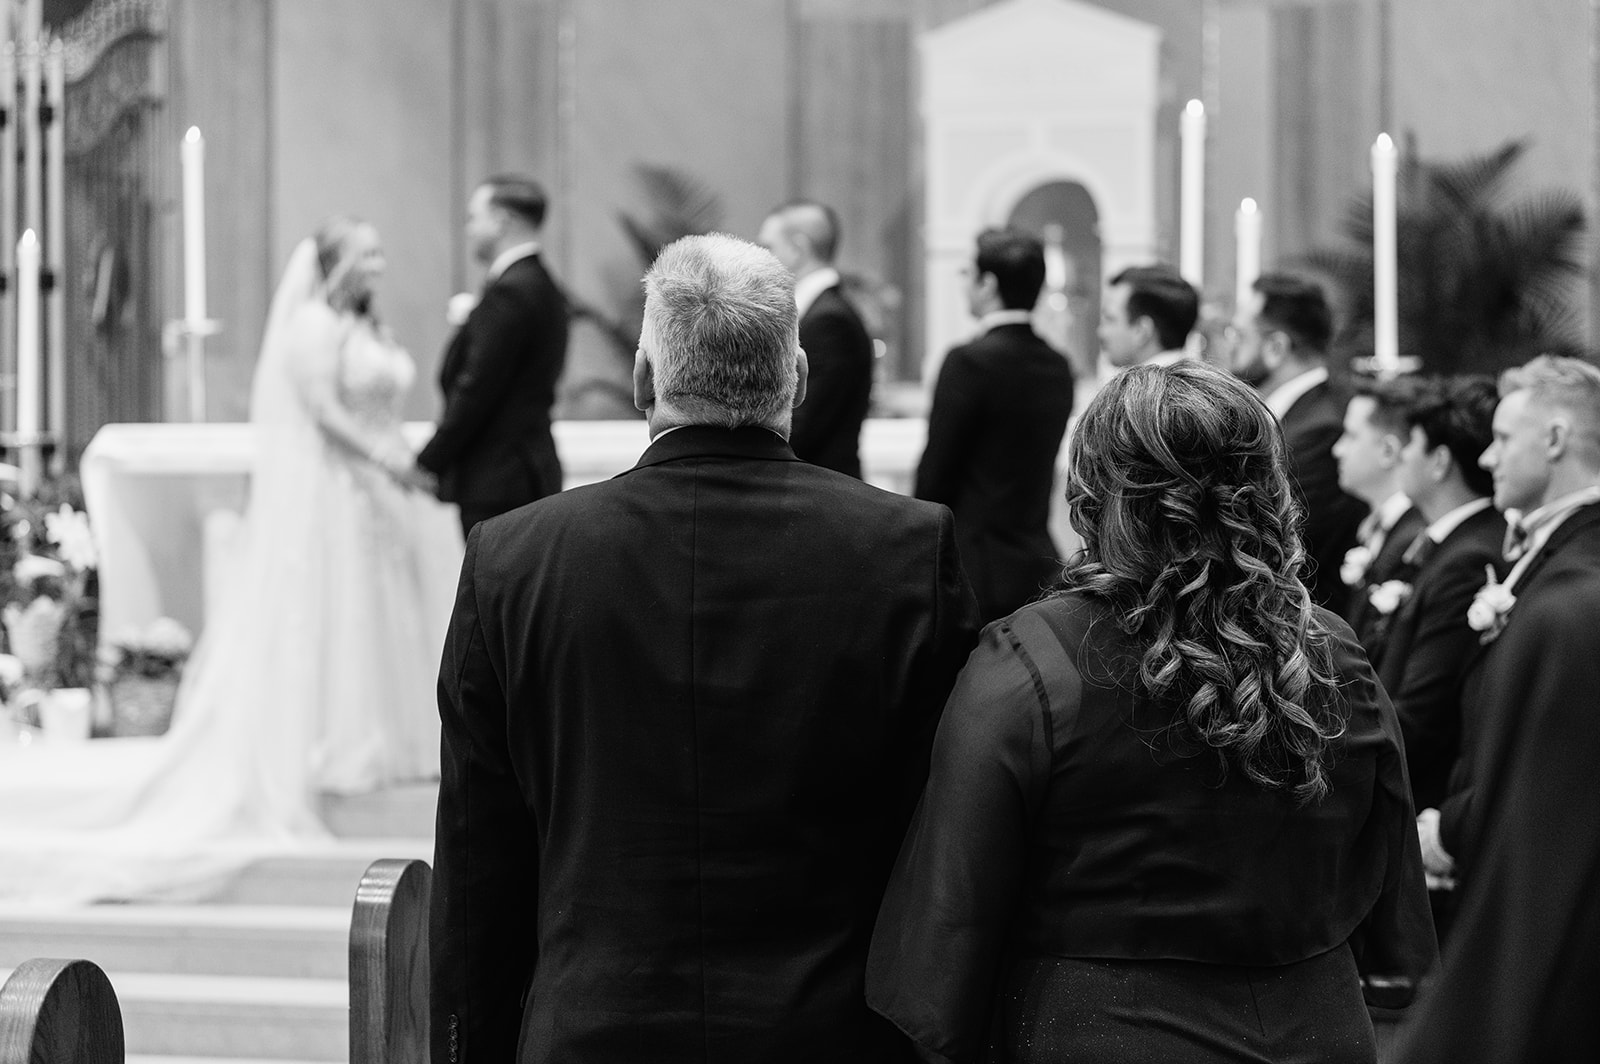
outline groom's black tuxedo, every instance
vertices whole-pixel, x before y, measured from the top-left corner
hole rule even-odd
[[[864,960],[883,888],[926,775],[933,733],[954,678],[976,639],[976,604],[957,561],[951,513],[798,460],[782,439],[766,430],[686,427],[658,438],[631,471],[486,521],[471,534],[439,684],[443,742],[431,948],[434,1062],[872,1062],[908,1059],[909,1043],[864,1004]]]
[[[512,263],[485,287],[479,302],[453,338],[443,360],[439,379],[446,403],[435,434],[417,457],[418,465],[439,477],[440,498],[460,506],[464,530],[483,519],[561,490],[561,468],[550,429],[550,411],[567,349],[568,321],[566,302],[536,253]]]

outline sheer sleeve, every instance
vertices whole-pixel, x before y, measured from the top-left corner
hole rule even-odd
[[[323,304],[309,303],[300,309],[289,325],[286,341],[288,374],[296,392],[314,423],[329,437],[359,455],[386,464],[396,456],[386,453],[394,442],[380,437],[363,426],[343,402],[339,388],[339,373],[342,351],[355,325]]]
[[[989,626],[956,683],[937,733],[928,783],[898,858],[876,926],[868,962],[867,997],[870,1006],[896,1024],[915,1041],[926,1060],[958,1062],[978,1059],[988,1039],[997,975],[1024,867],[1027,826],[1042,800],[1051,762],[1046,712],[1033,663],[1008,621]]]

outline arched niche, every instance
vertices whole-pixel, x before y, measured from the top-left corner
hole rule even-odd
[[[1069,181],[1049,181],[1024,194],[1007,218],[1007,226],[1037,235],[1046,245],[1046,284],[1035,319],[1041,335],[1070,356],[1080,373],[1094,372],[1099,312],[1102,245],[1099,233],[1099,212],[1092,196],[1081,183]]]
[[[1099,277],[1078,279],[1097,293],[1101,278],[1123,266],[1154,257],[1156,243],[1154,179],[1160,36],[1156,27],[1074,0],[1007,0],[928,32],[919,41],[925,145],[925,381],[932,382],[946,349],[970,335],[973,325],[966,307],[961,267],[970,260],[975,235],[984,228],[1006,224],[1030,195],[1053,185],[1078,185],[1094,206],[1100,248]]]

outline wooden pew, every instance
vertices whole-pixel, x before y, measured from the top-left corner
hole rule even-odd
[[[125,1046],[121,1012],[114,990],[102,969],[87,960],[31,959],[18,966],[0,990],[0,1064],[124,1064]]]
[[[350,1064],[427,1064],[429,1051],[428,972],[427,934],[432,872],[426,861],[387,859],[372,863],[360,882],[354,903],[349,948],[350,1009]]]

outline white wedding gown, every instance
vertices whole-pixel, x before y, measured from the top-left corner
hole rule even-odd
[[[0,745],[0,901],[61,905],[95,900],[203,896],[260,854],[317,846],[328,834],[315,813],[318,792],[356,792],[399,781],[436,777],[439,768],[435,680],[463,548],[455,511],[396,484],[385,472],[325,432],[323,421],[337,413],[373,440],[401,434],[400,403],[416,376],[410,357],[369,324],[313,298],[285,299],[280,287],[256,379],[251,409],[259,441],[241,559],[218,616],[209,620],[180,688],[172,728],[160,738],[99,740],[73,745]]]

